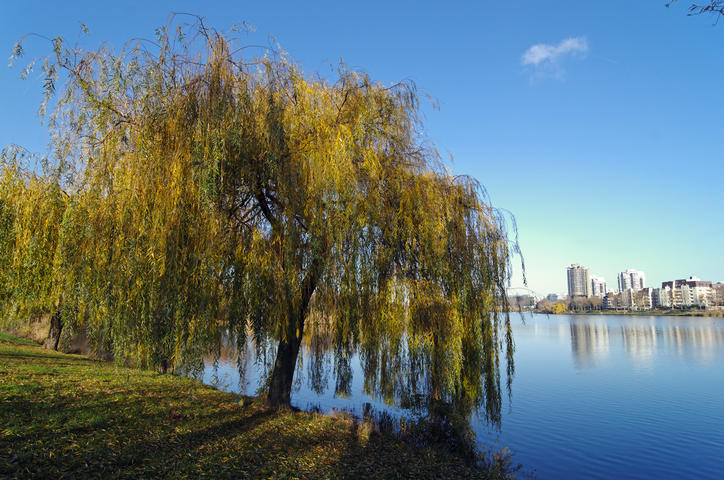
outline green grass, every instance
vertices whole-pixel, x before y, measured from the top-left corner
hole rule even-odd
[[[77,355],[69,355],[45,350],[26,340],[0,333],[0,478],[455,478],[490,478],[489,474],[442,447],[414,447],[393,435],[373,433],[362,436],[349,419],[303,412],[268,410],[260,401],[218,391],[191,379],[138,370],[128,370]]]
[[[20,345],[29,346],[38,346],[38,344],[30,340],[23,338],[14,336],[0,331],[0,342],[9,343]]]

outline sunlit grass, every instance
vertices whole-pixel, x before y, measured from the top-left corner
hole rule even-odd
[[[128,370],[81,356],[60,354],[42,349],[25,340],[0,333],[0,477],[21,478],[169,478],[410,478],[486,478],[485,473],[445,449],[414,447],[390,435],[374,433],[359,436],[348,419],[303,412],[269,410],[256,400],[218,391],[190,379],[138,370]]]

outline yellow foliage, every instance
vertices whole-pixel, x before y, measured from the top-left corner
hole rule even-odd
[[[37,248],[54,261],[36,273],[49,298],[62,298],[68,320],[123,359],[135,355],[149,365],[195,365],[204,354],[218,348],[222,327],[243,342],[250,331],[257,342],[267,339],[298,348],[310,310],[329,320],[335,341],[343,350],[358,348],[365,352],[366,388],[387,397],[400,397],[403,386],[388,369],[407,358],[407,375],[418,375],[413,363],[423,367],[433,398],[478,404],[485,401],[490,416],[498,418],[500,390],[498,368],[502,354],[512,374],[512,341],[509,321],[498,313],[508,273],[509,244],[504,222],[473,178],[452,175],[422,134],[418,98],[413,84],[382,85],[363,73],[340,66],[334,83],[304,75],[294,61],[274,52],[251,61],[240,57],[238,46],[221,33],[197,26],[185,39],[169,39],[165,29],[160,30],[157,49],[133,46],[116,53],[108,47],[89,52],[62,46],[52,62],[68,81],[52,115],[54,163],[45,175],[27,182],[8,181],[2,196],[17,202],[18,217],[23,219],[14,241],[23,246],[44,231],[44,243]]]

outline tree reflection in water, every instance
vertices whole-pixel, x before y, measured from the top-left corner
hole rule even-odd
[[[422,328],[408,329],[404,322],[386,322],[396,328],[372,328],[367,335],[343,330],[350,326],[316,314],[310,318],[295,372],[295,389],[299,391],[304,381],[306,387],[317,395],[327,394],[333,389],[334,397],[355,401],[355,394],[364,393],[376,401],[407,411],[407,428],[410,428],[409,418],[422,419],[430,429],[426,434],[435,438],[449,437],[464,450],[473,448],[474,440],[469,423],[473,415],[479,416],[495,427],[499,427],[501,418],[501,380],[499,370],[500,354],[505,352],[495,322],[460,322],[468,328],[480,328],[478,335],[466,335],[465,329],[438,329],[442,333],[435,338]],[[248,337],[245,345],[239,345],[227,334],[222,342],[217,359],[207,357],[207,365],[216,360],[227,365],[236,364],[239,376],[239,391],[246,392],[250,386],[262,394],[271,375],[276,345],[270,337]],[[377,422],[401,428],[398,418],[393,420],[385,413],[368,405],[358,405],[367,421],[375,416]],[[360,375],[361,391],[353,392],[355,374]],[[431,322],[448,312],[427,312]],[[512,365],[505,371],[508,389],[513,372]],[[485,323],[493,325],[486,332],[483,328]],[[504,325],[507,320],[497,322]],[[483,340],[476,343],[475,338]]]

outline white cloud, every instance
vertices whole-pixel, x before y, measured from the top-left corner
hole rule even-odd
[[[588,43],[586,37],[571,37],[561,41],[558,45],[544,44],[537,44],[532,46],[524,52],[521,59],[522,65],[531,67],[535,69],[537,73],[548,73],[558,77],[562,76],[563,71],[560,66],[560,62],[564,57],[572,55],[585,55],[588,51]]]

